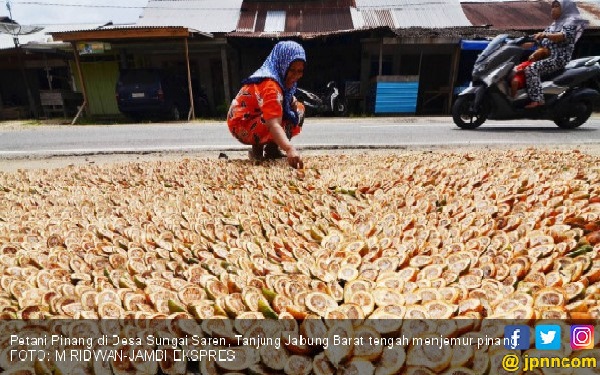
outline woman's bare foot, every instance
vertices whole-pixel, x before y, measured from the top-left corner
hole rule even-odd
[[[264,150],[264,158],[268,160],[280,159],[281,158],[285,157],[285,156],[280,150],[277,144],[273,143],[270,142],[265,145]]]
[[[263,150],[263,145],[252,145],[252,149],[249,153],[249,158],[252,160],[261,161],[264,159]]]

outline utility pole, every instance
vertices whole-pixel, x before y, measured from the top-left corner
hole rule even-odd
[[[37,120],[38,117],[38,110],[32,93],[24,66],[23,51],[20,45],[18,36],[20,32],[20,27],[13,35],[13,40],[17,54],[19,67],[26,90],[30,111]],[[10,0],[6,0],[6,7],[9,13],[9,16],[12,21],[14,21],[12,14],[12,10]]]

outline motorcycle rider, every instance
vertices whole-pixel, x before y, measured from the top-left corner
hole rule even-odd
[[[527,93],[532,102],[524,107],[530,109],[544,105],[544,98],[541,85],[541,75],[546,75],[564,68],[571,58],[574,48],[576,42],[589,22],[580,17],[579,11],[575,3],[571,0],[556,0],[552,1],[551,16],[554,22],[543,31],[534,35],[535,40],[540,41],[540,46],[550,49],[550,57],[536,62],[525,68],[525,72],[527,87]]]

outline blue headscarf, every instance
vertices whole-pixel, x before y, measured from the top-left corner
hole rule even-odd
[[[248,78],[241,82],[244,84],[253,83],[258,83],[268,78],[275,80],[280,86],[283,92],[283,118],[291,121],[296,125],[299,121],[299,117],[297,113],[291,109],[292,99],[297,87],[297,82],[290,88],[285,88],[285,78],[288,70],[291,63],[298,60],[306,62],[306,56],[303,47],[299,44],[293,41],[283,41],[276,44],[269,55],[264,62],[263,65]]]

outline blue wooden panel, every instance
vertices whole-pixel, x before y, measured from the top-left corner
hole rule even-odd
[[[481,51],[485,49],[489,43],[489,41],[483,40],[462,40],[461,43],[461,49],[464,50],[476,50]]]
[[[375,97],[375,103],[374,113],[415,113],[416,111],[418,88],[418,82],[376,82]]]

